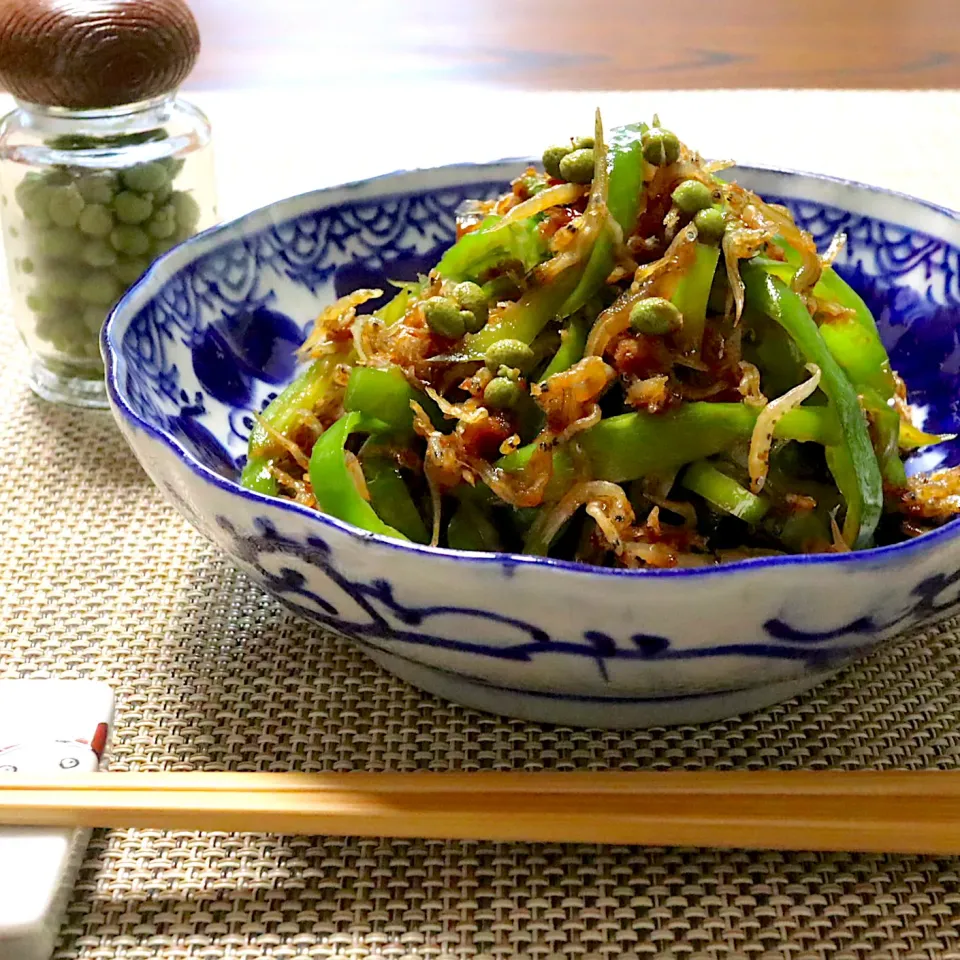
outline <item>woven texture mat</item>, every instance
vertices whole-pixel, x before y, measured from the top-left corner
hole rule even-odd
[[[32,397],[19,380],[23,358],[7,326],[0,338],[0,390],[8,402],[0,426],[0,507],[4,523],[0,567],[0,677],[96,678],[112,684],[120,703],[110,766],[123,770],[321,770],[891,767],[956,767],[960,756],[960,643],[955,622],[906,640],[803,697],[772,710],[704,727],[622,733],[549,729],[466,711],[422,694],[384,673],[353,648],[298,621],[227,564],[162,499],[128,452],[109,415],[56,409]],[[133,958],[496,957],[959,957],[960,860],[894,856],[857,856],[513,844],[414,842],[115,830],[94,834],[56,954],[63,958]]]

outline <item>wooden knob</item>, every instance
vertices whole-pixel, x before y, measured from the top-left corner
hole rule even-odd
[[[0,83],[17,98],[32,103],[80,110],[111,107],[149,99],[175,90],[191,71],[200,49],[199,29],[190,10],[182,0],[0,0]]]

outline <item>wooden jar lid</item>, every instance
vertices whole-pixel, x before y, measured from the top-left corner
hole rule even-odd
[[[146,100],[174,91],[191,71],[200,49],[199,29],[191,12],[183,0],[0,0],[0,84],[18,99],[35,104],[81,110],[112,107]]]

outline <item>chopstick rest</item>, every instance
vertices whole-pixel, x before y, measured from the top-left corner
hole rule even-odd
[[[0,680],[0,784],[7,777],[95,772],[99,767],[113,720],[114,698],[111,689],[103,683],[75,680]],[[89,829],[18,827],[0,827],[0,960],[46,960],[52,954],[65,906],[90,835]]]

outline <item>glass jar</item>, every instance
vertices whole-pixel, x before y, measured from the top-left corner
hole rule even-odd
[[[210,125],[200,110],[170,94],[134,104],[85,110],[22,103],[0,122],[0,214],[16,325],[31,355],[29,382],[34,391],[46,399],[89,407],[106,406],[99,338],[105,316],[157,256],[216,221],[216,211]]]

